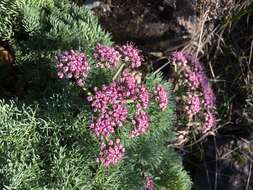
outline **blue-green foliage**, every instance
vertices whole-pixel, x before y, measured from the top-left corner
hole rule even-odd
[[[19,14],[19,10],[18,9],[17,4],[14,3],[14,1],[5,0],[1,0],[0,5],[0,37],[3,39],[9,39],[14,35],[14,31],[18,28],[17,18]]]
[[[72,49],[85,51],[90,59],[91,54],[91,50],[95,45],[96,43],[100,43],[109,45],[111,44],[110,35],[103,30],[98,23],[97,18],[89,11],[82,7],[80,7],[66,0],[45,0],[36,1],[32,0],[13,0],[12,4],[4,1],[0,3],[0,7],[7,7],[10,12],[6,19],[8,24],[3,24],[3,32],[0,33],[2,39],[9,40],[16,54],[16,58],[18,62],[37,62],[43,59],[50,63],[56,52]],[[14,30],[13,28],[18,26],[18,30]],[[5,30],[6,26],[10,28],[9,30]],[[16,9],[11,9],[12,6]],[[4,37],[8,34],[8,37]]]
[[[37,190],[42,189],[59,190],[64,189],[69,190],[141,190],[144,185],[143,172],[150,174],[155,180],[155,189],[189,190],[191,183],[187,174],[183,169],[180,159],[173,150],[167,148],[164,143],[173,137],[171,128],[173,124],[174,116],[173,95],[170,91],[170,85],[162,80],[160,75],[148,75],[145,82],[151,93],[157,83],[161,84],[167,89],[170,99],[169,107],[161,113],[157,104],[152,100],[148,109],[150,123],[149,132],[137,138],[129,139],[128,134],[132,127],[131,121],[127,121],[123,127],[119,128],[116,132],[120,137],[126,149],[125,157],[116,166],[105,168],[95,161],[99,151],[99,141],[90,131],[88,127],[90,112],[90,108],[78,89],[66,82],[57,80],[55,76],[54,65],[55,53],[62,51],[72,49],[84,51],[88,56],[90,62],[92,65],[91,52],[96,43],[111,45],[110,35],[102,30],[93,14],[84,8],[75,5],[66,0],[1,0],[0,5],[0,38],[8,41],[15,53],[16,61],[22,74],[21,79],[28,83],[28,88],[22,100],[15,101],[5,100],[0,100],[0,189]],[[111,73],[103,70],[93,69],[89,75],[90,85],[99,85],[111,81]],[[134,113],[133,106],[129,105],[130,115]]]

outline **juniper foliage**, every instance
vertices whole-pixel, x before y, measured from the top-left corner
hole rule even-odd
[[[155,184],[155,189],[188,190],[191,185],[189,177],[182,167],[180,157],[172,150],[165,147],[164,143],[174,136],[171,130],[174,118],[173,95],[170,90],[170,85],[162,80],[160,75],[148,75],[145,82],[151,92],[157,83],[162,84],[168,91],[170,98],[170,104],[164,112],[159,111],[159,106],[152,101],[147,111],[150,117],[150,129],[148,133],[137,138],[129,140],[128,136],[130,121],[117,131],[120,135],[122,142],[126,148],[126,155],[117,165],[106,168],[95,161],[99,151],[99,142],[87,127],[90,115],[90,109],[76,87],[64,82],[59,81],[55,78],[54,57],[57,52],[71,49],[75,49],[86,52],[92,65],[91,52],[97,42],[108,45],[112,44],[109,34],[102,30],[93,14],[84,8],[75,5],[66,0],[15,0],[11,1],[3,0],[0,3],[0,27],[0,39],[8,41],[15,53],[16,63],[21,68],[23,80],[31,82],[22,100],[0,100],[0,189],[51,189],[102,190],[131,189],[135,190],[143,189],[144,185],[143,171],[153,176]],[[92,84],[100,85],[110,80],[111,74],[106,71],[97,69],[88,77]],[[97,80],[97,76],[104,79],[100,81]]]
[[[0,19],[5,21],[0,23],[2,24],[0,35],[3,40],[9,40],[16,54],[17,63],[24,62],[34,62],[41,61],[41,59],[51,62],[55,52],[72,49],[77,49],[82,51],[86,51],[90,55],[90,50],[94,47],[96,43],[100,43],[109,45],[111,44],[110,35],[103,30],[98,23],[97,18],[93,16],[91,12],[87,10],[83,7],[79,7],[71,3],[67,0],[54,1],[52,0],[41,0],[37,1],[33,0],[14,0],[10,2],[5,0],[0,3],[1,13],[3,12],[3,18],[2,13]]]

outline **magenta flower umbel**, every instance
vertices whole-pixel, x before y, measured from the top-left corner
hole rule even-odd
[[[148,90],[145,85],[140,85],[137,91],[139,99],[139,101],[142,107],[146,109],[148,107],[149,101],[149,95]]]
[[[145,176],[145,185],[144,190],[153,190],[154,186],[154,182],[152,178],[153,177],[147,176]]]
[[[101,44],[97,44],[95,48],[93,53],[93,57],[94,57],[97,62],[98,60],[97,66],[107,68],[113,68],[117,66],[120,60],[121,55],[120,54],[119,52],[112,47],[105,46]]]
[[[118,127],[122,126],[127,117],[128,111],[124,106],[122,103],[117,103],[113,104],[111,109],[107,109],[104,113],[100,113],[100,114],[98,117],[94,118],[93,119],[89,127],[94,132],[97,137],[101,136],[107,139],[111,133],[114,133],[115,129]]]
[[[110,140],[108,144],[109,145],[101,144],[99,156],[98,156],[97,160],[102,163],[105,167],[107,167],[111,165],[114,165],[123,158],[125,150],[122,144],[121,144],[119,139],[117,139],[116,142],[114,142]]]
[[[138,87],[138,86],[137,82],[135,78],[129,71],[125,70],[126,71],[123,71],[122,75],[119,79],[120,89],[123,96],[131,99],[132,100],[136,100],[138,95],[137,95],[136,91]]]
[[[200,97],[195,94],[190,94],[189,92],[186,102],[185,110],[186,108],[186,113],[191,117],[197,114],[201,109],[201,102],[199,98]]]
[[[137,68],[141,66],[142,58],[140,55],[140,53],[138,49],[134,47],[134,45],[130,43],[127,44],[119,47],[119,52],[121,53],[123,61],[128,62],[126,63],[130,63],[130,67],[133,68]]]
[[[119,92],[119,87],[118,83],[114,82],[113,82],[108,85],[103,85],[101,89],[94,88],[94,95],[88,97],[88,101],[90,101],[94,112],[100,111],[103,113],[104,113],[110,104],[114,104],[116,102],[120,100],[122,100],[122,95],[120,91]]]
[[[187,62],[187,60],[184,53],[180,51],[175,51],[177,52],[173,52],[171,55],[171,57],[173,62],[178,62],[180,64],[181,62],[184,66]],[[181,64],[180,66],[182,66]]]
[[[183,101],[183,108],[188,117],[189,122],[193,122],[192,121],[200,123],[202,127],[200,131],[205,133],[212,128],[215,127],[215,113],[214,115],[215,107],[215,96],[211,87],[209,84],[208,79],[205,73],[202,65],[197,58],[190,54],[182,52],[174,52],[171,56],[172,63],[174,67],[177,74],[177,85],[186,92],[186,100]]]
[[[122,126],[123,122],[126,120],[128,112],[127,108],[124,106],[124,102],[122,94],[120,90],[119,84],[115,82],[112,82],[112,83],[106,86],[105,84],[102,88],[103,89],[95,89],[95,95],[91,96],[88,97],[88,101],[90,101],[93,111],[93,112],[97,113],[98,116],[93,118],[90,125],[90,129],[97,135],[95,136],[101,136],[107,139],[109,135],[109,134],[114,132],[116,128]]]
[[[204,121],[203,132],[205,133],[211,129],[215,126],[216,122],[215,116],[212,114],[214,113],[208,112],[204,114]]]
[[[79,86],[83,86],[87,77],[89,69],[89,67],[85,54],[80,52],[71,50],[72,51],[66,51],[56,56],[57,60],[57,74],[59,78],[64,78],[71,79]]]
[[[201,74],[194,72],[190,70],[186,71],[185,70],[184,76],[185,74],[186,81],[187,81],[190,88],[197,88],[200,84],[201,76],[202,78]]]
[[[132,121],[134,126],[135,126],[133,130],[130,132],[129,136],[133,138],[134,137],[136,137],[143,134],[147,131],[149,124],[148,117],[147,113],[141,110],[139,112],[138,110],[134,117],[134,120]]]
[[[128,111],[126,107],[127,101],[131,101],[135,104],[136,108],[136,115],[134,119],[133,118],[133,123],[135,126],[134,130],[131,132],[130,137],[138,136],[146,131],[148,127],[148,116],[143,110],[147,108],[149,103],[149,94],[147,88],[144,84],[138,84],[134,76],[131,75],[128,71],[124,71],[121,77],[117,80],[113,82],[108,85],[104,85],[101,89],[95,89],[94,91],[95,93],[87,98],[91,105],[92,109],[96,116],[93,117],[90,124],[90,128],[98,137],[101,136],[107,139],[111,133],[114,133],[116,128],[122,126],[126,119],[128,115]]]
[[[155,99],[159,106],[161,110],[165,110],[168,104],[168,96],[166,90],[161,85],[157,84],[154,91],[154,95]]]
[[[203,91],[204,101],[204,105],[208,107],[209,108],[213,108],[215,103],[216,98],[212,90],[209,86],[203,86]]]

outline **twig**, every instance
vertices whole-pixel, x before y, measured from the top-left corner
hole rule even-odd
[[[213,68],[210,62],[211,61],[208,61],[209,67],[213,77],[213,79],[216,79],[216,77],[214,73]]]
[[[221,128],[230,123],[232,122],[228,122],[226,123],[222,125],[221,125],[212,131],[209,132],[204,135],[197,140],[190,144],[186,146],[185,147],[185,148],[190,147],[196,144],[197,144],[203,140],[208,136],[210,135],[214,135],[217,130]]]
[[[250,51],[249,62],[248,66],[250,66],[252,57],[253,45],[253,39],[251,42],[251,47]]]
[[[113,77],[113,82],[115,80],[123,69],[125,65],[123,62],[119,67],[117,71]]]
[[[246,143],[250,145],[253,145],[253,143],[249,141],[244,138],[240,137],[240,141],[241,140]]]
[[[225,154],[220,158],[218,159],[225,159],[228,155],[232,154],[232,153],[240,148],[239,146],[237,147],[232,150],[231,150]]]
[[[168,65],[170,62],[171,61],[167,61],[164,65],[159,68],[154,72],[153,73],[152,75],[154,76],[155,75]]]
[[[250,162],[250,167],[249,165],[250,169],[247,181],[246,190],[248,190],[251,177],[252,169],[252,162]]]
[[[201,43],[203,35],[205,23],[207,17],[209,12],[209,11],[210,10],[206,11],[205,15],[204,13],[202,24],[200,33],[199,38],[197,50],[195,56],[198,57],[198,54],[201,49],[200,45],[201,47]]]

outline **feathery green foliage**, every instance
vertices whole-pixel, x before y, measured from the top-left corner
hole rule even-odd
[[[5,0],[0,2],[0,11],[4,13],[0,17],[5,22],[1,22],[0,38],[4,40],[9,40],[16,54],[17,63],[24,62],[37,62],[43,59],[48,62],[52,62],[53,55],[59,51],[74,49],[85,50],[89,55],[91,54],[90,50],[94,47],[96,43],[100,43],[109,45],[111,44],[110,35],[103,30],[98,23],[97,18],[93,16],[91,12],[82,7],[80,7],[66,0],[55,1],[51,0],[42,0],[38,1],[28,0],[14,0],[10,2]]]
[[[17,18],[19,14],[17,5],[12,1],[6,0],[2,0],[0,3],[0,37],[3,39],[9,39],[13,36],[14,32],[18,27]]]

